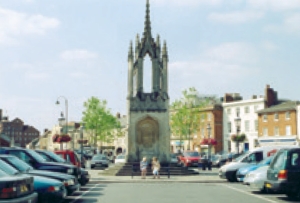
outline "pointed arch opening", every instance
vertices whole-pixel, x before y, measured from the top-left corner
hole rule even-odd
[[[145,93],[151,93],[152,91],[152,61],[149,55],[150,54],[146,54],[145,58],[144,56],[143,73],[143,89]]]

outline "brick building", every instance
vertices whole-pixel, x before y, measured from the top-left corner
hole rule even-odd
[[[0,134],[4,137],[9,138],[9,145],[12,145],[26,148],[26,144],[30,143],[32,140],[39,137],[40,133],[37,129],[32,126],[26,125],[24,125],[24,123],[21,119],[17,118],[11,121],[9,121],[8,117],[3,117],[2,114],[2,110],[0,110]],[[7,142],[6,140],[1,146],[7,145],[8,140]],[[2,140],[1,143],[2,144]]]
[[[258,140],[260,145],[262,146],[278,144],[287,145],[296,145],[298,142],[298,123],[297,119],[298,115],[297,114],[300,102],[298,101],[279,101],[277,105],[269,106],[269,107],[257,112],[258,114],[258,126],[259,124],[258,133]]]

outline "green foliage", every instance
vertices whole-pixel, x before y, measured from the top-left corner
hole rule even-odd
[[[231,140],[237,142],[244,142],[246,138],[246,135],[243,133],[239,135],[233,135],[231,136]]]
[[[90,131],[94,133],[92,133],[93,144],[96,145],[97,141],[106,142],[106,143],[110,143],[118,136],[120,136],[121,132],[121,127],[120,123],[116,117],[112,115],[112,114],[108,108],[107,109],[107,104],[106,99],[102,101],[95,97],[91,97],[88,101],[84,102],[84,107],[85,109],[83,113],[83,117],[82,120],[85,124],[85,128]]]
[[[181,99],[174,101],[171,105],[171,110],[170,121],[171,129],[173,136],[175,136],[180,140],[190,140],[190,136],[198,131],[201,125],[204,125],[201,123],[201,119],[205,118],[206,115],[203,109],[209,105],[212,98],[200,97],[196,89],[194,88],[190,88],[182,92],[183,96]]]

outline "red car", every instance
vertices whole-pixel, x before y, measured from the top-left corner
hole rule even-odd
[[[60,156],[68,162],[71,163],[76,166],[85,168],[85,163],[86,161],[83,157],[83,163],[81,163],[81,157],[74,152],[75,151],[69,150],[57,150],[59,151],[54,151],[56,154]]]
[[[200,157],[200,154],[198,152],[194,151],[185,151],[187,152],[183,152],[183,154],[179,155],[178,158],[179,164],[182,166],[188,167],[191,166],[198,166],[199,161]]]

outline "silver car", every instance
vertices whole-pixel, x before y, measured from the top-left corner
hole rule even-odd
[[[94,155],[92,158],[90,164],[91,162],[91,168],[100,167],[108,167],[109,163],[109,161],[106,156],[101,154],[96,154],[98,155]]]
[[[267,178],[267,171],[269,167],[270,166],[263,166],[255,170],[250,172],[247,174],[246,175],[243,182],[245,183],[243,184],[249,185],[253,189],[258,190],[262,192],[266,192],[266,188],[265,188],[264,184]]]

